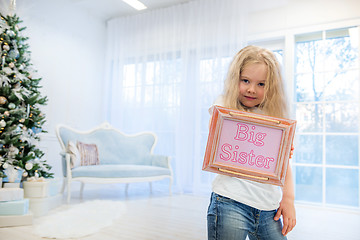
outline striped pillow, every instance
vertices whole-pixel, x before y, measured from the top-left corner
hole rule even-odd
[[[96,144],[86,144],[78,141],[77,143],[77,147],[80,153],[81,159],[81,166],[95,165],[99,165],[100,164],[99,159],[98,149]]]

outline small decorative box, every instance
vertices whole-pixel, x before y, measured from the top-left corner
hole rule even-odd
[[[27,198],[40,198],[47,197],[48,195],[48,182],[46,181],[24,181],[23,183],[24,193],[24,197]]]

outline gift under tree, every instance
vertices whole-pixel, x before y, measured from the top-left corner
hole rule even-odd
[[[44,152],[37,147],[40,138],[40,134],[46,132],[43,128],[45,121],[45,116],[42,112],[40,107],[46,104],[48,98],[41,95],[39,82],[42,79],[34,77],[36,71],[31,64],[29,46],[26,42],[28,38],[23,36],[22,32],[26,27],[19,28],[19,24],[23,22],[15,15],[4,16],[0,14],[0,86],[0,170],[10,177],[18,172],[23,170],[22,177],[49,178],[53,178],[53,173],[50,172],[51,166],[42,159]]]

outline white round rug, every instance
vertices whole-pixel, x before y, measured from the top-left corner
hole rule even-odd
[[[104,200],[95,200],[73,205],[66,209],[53,214],[35,219],[34,224],[34,233],[39,236],[49,238],[61,239],[74,238],[78,238],[93,234],[103,228],[111,225],[115,219],[119,218],[125,211],[125,207],[124,203],[118,201]]]

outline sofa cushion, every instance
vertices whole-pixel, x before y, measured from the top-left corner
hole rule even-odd
[[[80,153],[81,157],[81,166],[95,165],[99,165],[100,164],[99,159],[98,149],[96,144],[86,144],[79,141],[77,143],[77,147]]]
[[[80,166],[81,160],[81,156],[76,145],[73,141],[69,141],[67,145],[66,151],[70,154],[70,162],[71,168],[77,167]]]
[[[87,177],[110,178],[118,178],[149,177],[165,175],[170,175],[170,170],[167,168],[153,166],[139,165],[117,165],[101,164],[103,165],[82,166],[72,169],[72,177]]]

